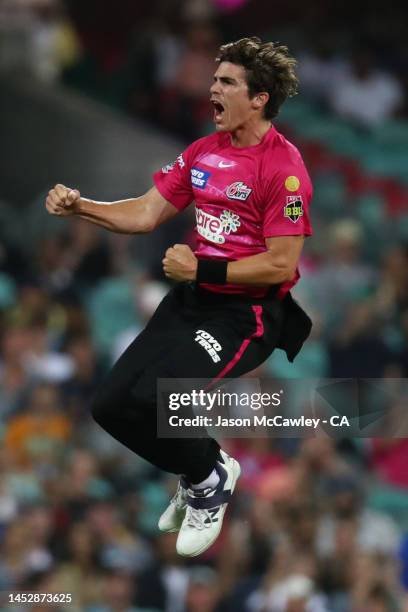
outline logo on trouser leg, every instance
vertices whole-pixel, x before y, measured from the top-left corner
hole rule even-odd
[[[195,341],[199,343],[206,351],[214,362],[219,362],[221,358],[218,354],[222,349],[222,347],[216,339],[212,335],[207,332],[203,330],[197,330],[196,333]]]

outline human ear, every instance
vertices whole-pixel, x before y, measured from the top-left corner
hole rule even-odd
[[[253,105],[256,110],[258,110],[262,108],[266,105],[268,101],[270,96],[267,92],[261,92],[257,94],[256,94],[253,99]]]

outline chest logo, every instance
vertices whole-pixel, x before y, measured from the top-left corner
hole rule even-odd
[[[206,186],[211,173],[207,172],[196,167],[191,167],[191,182],[194,187],[201,189],[205,189]]]
[[[229,199],[242,201],[246,201],[252,192],[252,189],[251,189],[241,181],[238,181],[228,186],[226,190],[226,194]]]
[[[227,168],[235,166],[235,163],[233,162],[227,162],[221,161],[218,163],[218,167],[221,168]]]
[[[293,196],[287,196],[286,201],[287,202],[284,208],[284,217],[289,218],[295,224],[299,219],[299,218],[303,216],[303,205],[302,196],[298,195]]]
[[[211,242],[218,244],[221,244],[225,243],[225,234],[228,235],[232,232],[236,232],[241,224],[239,215],[235,214],[228,210],[223,210],[223,211],[219,218],[204,211],[202,209],[196,208],[196,212],[197,232],[203,237]]]

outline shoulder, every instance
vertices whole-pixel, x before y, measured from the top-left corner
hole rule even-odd
[[[276,130],[274,138],[269,142],[268,151],[269,155],[267,156],[270,158],[274,157],[274,163],[277,169],[290,167],[294,168],[298,167],[302,168],[305,167],[300,151],[295,145],[284,137],[281,133]]]
[[[215,146],[222,146],[225,139],[225,134],[223,133],[214,132],[206,136],[200,138],[196,140],[191,144],[189,148],[192,148],[197,151],[206,150]]]
[[[179,164],[191,166],[197,161],[216,150],[225,146],[225,134],[216,132],[193,141],[183,152],[178,158]]]
[[[263,169],[265,178],[278,180],[283,182],[288,181],[288,184],[296,182],[296,178],[304,184],[312,184],[301,154],[297,147],[283,136],[281,133],[275,130],[274,138],[269,141],[265,150]]]
[[[212,133],[212,134],[202,137],[192,142],[184,151],[179,157],[179,159],[183,164],[186,163],[191,165],[196,160],[206,154],[212,151],[222,145],[222,134],[216,133]]]

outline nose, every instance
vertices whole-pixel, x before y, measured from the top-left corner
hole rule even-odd
[[[215,80],[210,88],[210,92],[211,94],[215,94],[219,93],[220,89],[219,88],[219,83],[216,81]]]

